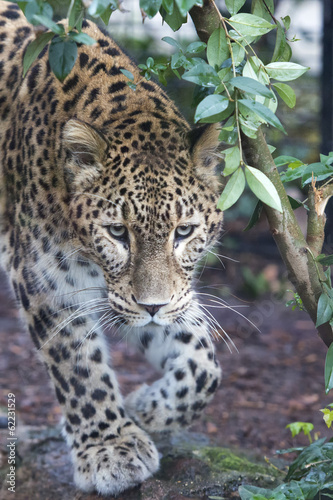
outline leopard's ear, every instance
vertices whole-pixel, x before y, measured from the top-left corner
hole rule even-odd
[[[219,136],[221,126],[217,123],[196,128],[189,133],[190,149],[194,165],[196,176],[201,179],[213,189],[217,191],[219,184],[218,180],[220,176],[217,172],[217,166],[221,163],[221,159],[218,154],[219,142],[218,138]]]
[[[67,152],[67,160],[65,166],[65,173],[71,186],[80,187],[86,187],[99,177],[102,170],[108,147],[108,142],[101,132],[98,131],[88,124],[77,119],[70,119],[65,125],[63,131],[63,144]]]

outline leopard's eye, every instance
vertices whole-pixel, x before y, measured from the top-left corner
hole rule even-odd
[[[195,226],[193,225],[180,225],[182,226],[178,226],[175,231],[175,238],[178,239],[183,239],[187,238],[193,233]]]
[[[107,229],[110,235],[114,238],[121,241],[126,241],[128,238],[128,233],[127,229],[124,225],[120,224],[116,224],[108,226],[107,225]]]

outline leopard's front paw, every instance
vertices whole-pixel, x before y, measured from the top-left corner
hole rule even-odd
[[[125,490],[133,487],[139,484],[156,472],[159,466],[159,462],[158,453],[154,444],[145,432],[138,428],[125,436],[105,440],[105,445],[99,444],[93,444],[85,446],[84,450],[75,450],[74,461],[74,479],[77,486],[81,490],[89,492],[95,490],[99,493],[105,495],[116,495]]]

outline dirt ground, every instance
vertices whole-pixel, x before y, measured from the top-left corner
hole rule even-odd
[[[283,266],[276,256],[274,248],[266,238],[262,241],[248,237],[247,248],[256,252],[242,251],[239,244],[236,249],[219,249],[228,257],[238,259],[238,263],[223,259],[225,269],[217,262],[207,264],[205,272],[200,276],[197,287],[200,292],[218,294],[236,307],[233,311],[227,307],[210,309],[234,343],[235,347],[220,340],[216,344],[218,358],[223,368],[223,381],[213,401],[206,410],[203,419],[193,427],[193,431],[205,434],[213,445],[229,446],[254,452],[261,456],[273,457],[275,450],[307,442],[301,439],[293,440],[286,425],[294,421],[312,421],[315,425],[315,430],[322,436],[330,435],[318,410],[333,401],[324,393],[324,364],[326,349],[322,341],[318,338],[313,325],[305,313],[293,311],[285,306],[285,298],[279,299],[281,288],[289,288],[288,282],[281,285],[281,275],[283,280]],[[7,414],[7,396],[9,392],[15,394],[18,426],[55,425],[60,422],[61,412],[42,363],[37,356],[29,336],[23,332],[14,303],[10,298],[4,276],[0,275],[0,421],[4,422]],[[159,377],[142,356],[115,336],[109,336],[113,366],[117,373],[122,390],[125,395],[143,382],[150,383]],[[266,292],[256,299],[248,299],[249,283],[244,283],[244,268],[250,269],[255,282],[260,282],[258,276],[263,276]],[[207,296],[202,295],[203,303],[214,305]],[[249,321],[244,320],[239,313],[247,317]]]

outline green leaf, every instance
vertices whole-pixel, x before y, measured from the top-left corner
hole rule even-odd
[[[26,50],[23,61],[23,77],[25,76],[28,70],[37,57],[47,44],[55,35],[53,32],[47,32],[41,34],[34,40],[29,44]]]
[[[37,25],[40,24],[38,20],[35,19],[35,16],[40,15],[40,16],[44,16],[49,19],[52,20],[53,15],[53,11],[52,6],[47,3],[42,3],[38,1],[32,1],[28,3],[27,3],[23,11],[28,21],[32,23],[33,25]]]
[[[246,92],[254,95],[258,95],[270,98],[274,98],[274,94],[262,84],[258,81],[251,78],[239,76],[240,77],[235,77],[230,80],[230,83],[235,87]]]
[[[95,40],[87,34],[82,32],[80,33],[74,32],[70,32],[68,35],[69,37],[77,43],[79,43],[87,45],[92,45],[96,43],[96,40]]]
[[[160,8],[162,4],[162,0],[140,0],[140,8],[146,13],[149,18],[153,18],[156,15]]]
[[[332,426],[333,420],[333,411],[332,411],[327,408],[318,410],[325,414],[324,415],[323,418],[328,428],[329,428]]]
[[[73,28],[77,27],[78,31],[81,32],[83,15],[84,15],[84,9],[82,5],[82,1],[80,0],[74,0],[71,7],[68,19],[68,24],[69,28]]]
[[[223,151],[223,153],[225,156],[225,166],[223,172],[223,176],[227,176],[233,173],[240,165],[240,151],[238,146],[234,146],[236,147],[233,147]]]
[[[245,485],[247,486],[240,486],[238,491],[240,495],[241,500],[263,500],[272,499],[271,495],[270,495],[272,491],[267,489],[251,486]],[[286,500],[286,497],[282,498],[283,497],[275,497],[274,500]],[[298,499],[296,500],[300,500],[302,499]]]
[[[284,26],[286,30],[287,31],[288,31],[290,27],[291,19],[289,15],[286,16],[282,18],[282,19]]]
[[[221,69],[222,70],[218,71],[218,75],[222,82],[226,83],[227,82],[232,78],[232,66]]]
[[[162,0],[162,5],[165,10],[166,11],[168,15],[172,15],[174,8],[174,0]]]
[[[275,187],[265,174],[257,169],[246,165],[245,172],[246,179],[252,192],[264,203],[268,205],[282,213],[282,208],[280,198],[277,192]]]
[[[49,52],[49,60],[51,69],[57,78],[62,82],[68,75],[72,69],[75,63],[77,56],[77,45],[73,40],[56,37],[52,41],[50,45]]]
[[[262,104],[258,102],[247,99],[242,99],[238,101],[240,112],[248,119],[249,112],[255,113],[257,115],[269,124],[277,128],[286,134],[286,132],[280,121],[272,111]]]
[[[233,56],[235,66],[237,67],[238,66],[243,62],[245,55],[245,50],[242,46],[237,43],[233,43],[231,44]]]
[[[134,81],[134,75],[129,71],[125,69],[120,69],[120,70],[129,80]]]
[[[231,15],[237,14],[237,13],[242,7],[246,1],[247,0],[225,0],[225,4],[227,8]]]
[[[290,81],[298,78],[311,68],[305,67],[295,63],[287,62],[273,62],[265,66],[265,68],[269,76],[279,81]]]
[[[113,12],[119,8],[114,6],[115,5],[110,5],[104,12],[100,14],[100,18],[106,26],[108,26],[112,12]],[[116,5],[118,6],[118,4]]]
[[[186,16],[189,10],[195,5],[202,5],[202,0],[175,0],[176,3],[178,7],[179,11],[181,15]]]
[[[36,24],[33,20],[34,15],[41,14],[42,14],[40,10],[40,5],[38,1],[32,0],[34,1],[26,2],[21,2],[20,1],[19,6],[23,12],[29,22]]]
[[[194,57],[190,57],[187,55],[186,54],[183,66],[186,71],[187,69],[187,71],[193,68],[202,62],[202,59],[200,58]]]
[[[213,94],[208,96],[200,102],[196,110],[194,120],[196,122],[203,119],[217,115],[227,109],[229,104],[229,100],[225,96]]]
[[[135,91],[137,87],[137,85],[132,82],[128,81],[130,82],[127,82],[127,84],[131,89]]]
[[[333,164],[333,152],[330,152],[328,156],[326,155],[320,154],[320,162],[329,165]]]
[[[244,47],[248,46],[256,42],[261,37],[259,36],[249,35],[245,35],[241,33],[237,30],[235,29],[230,29],[229,31],[229,35],[232,40],[240,44]]]
[[[260,36],[265,34],[275,28],[275,25],[273,25],[269,22],[262,18],[251,14],[236,14],[229,19],[228,22],[233,28],[239,32],[244,36]]]
[[[302,165],[303,163],[298,160],[297,158],[290,156],[282,155],[274,159],[275,164],[278,168],[279,167],[289,164],[289,163],[298,162]]]
[[[216,71],[209,65],[203,61],[183,74],[182,78],[193,83],[207,87],[217,87],[220,83],[220,79]]]
[[[326,355],[325,366],[325,389],[326,395],[333,387],[333,344],[331,344],[328,350]]]
[[[280,62],[285,61],[285,62],[289,62],[292,56],[292,50],[289,44],[287,43],[285,46],[284,51],[280,58]]]
[[[35,15],[33,19],[43,26],[45,26],[54,33],[59,35],[63,35],[65,32],[65,30],[62,24],[57,24],[52,21],[52,20],[45,16],[39,15]]]
[[[272,111],[274,115],[276,111],[278,106],[278,100],[272,89],[272,94],[271,98],[265,98],[261,96],[255,96],[255,101],[262,104]]]
[[[303,432],[305,436],[309,436],[311,432],[314,428],[314,426],[312,423],[304,422],[294,422],[292,423],[287,425],[286,428],[289,428],[292,434],[292,437],[294,437]]]
[[[197,54],[201,52],[206,49],[207,45],[203,42],[197,41],[198,42],[193,42],[188,45],[185,50],[185,53],[188,54]]]
[[[259,199],[250,218],[250,219],[247,225],[243,231],[247,231],[254,227],[257,223],[259,220],[263,208],[263,204]]]
[[[210,65],[214,67],[216,66],[219,68],[224,61],[230,57],[229,50],[228,46],[225,32],[223,28],[219,28],[214,30],[208,41],[207,46],[207,58]]]
[[[224,142],[231,145],[235,143],[238,137],[238,132],[236,124],[235,117],[231,116],[227,121],[224,126],[223,126],[219,135],[219,141]]]
[[[283,57],[287,43],[285,32],[283,28],[279,22],[277,20],[277,26],[276,41],[274,51],[272,58],[272,62],[274,62],[278,61]]]
[[[303,203],[300,201],[288,195],[288,198],[292,209],[295,210],[301,207],[304,207]]]
[[[306,167],[302,176],[302,182],[303,186],[310,183],[312,180],[312,175],[316,179],[316,183],[326,179],[333,175],[333,166],[321,163],[320,162],[310,164]]]
[[[171,68],[173,69],[177,69],[184,66],[187,62],[187,58],[186,57],[182,52],[178,51],[178,52],[172,55],[171,60]]]
[[[231,207],[239,198],[243,192],[245,187],[245,179],[244,175],[243,170],[239,167],[232,175],[226,185],[218,201],[217,206],[221,210],[225,210]]]
[[[281,181],[284,183],[291,182],[302,177],[304,171],[307,166],[298,161],[297,163],[297,167],[296,168],[292,168],[292,164],[290,164],[288,169],[286,172],[282,172],[280,173]]]
[[[321,255],[316,258],[316,261],[321,263],[322,265],[327,266],[333,265],[333,254],[328,256],[325,255]]]
[[[293,108],[295,106],[296,102],[296,96],[294,91],[289,85],[282,83],[276,83],[272,85],[276,90],[278,94],[283,100],[287,105],[289,108]]]
[[[108,13],[108,17],[111,9],[112,12],[118,8],[118,4],[117,0],[93,0],[89,6],[87,11],[89,15],[95,18],[100,17],[105,22],[104,14]]]
[[[248,58],[248,60],[243,69],[243,76],[249,77],[254,79],[265,85],[269,85],[270,81],[269,77],[266,72],[263,62],[255,56]]]
[[[265,0],[265,2],[262,1],[264,0],[252,0],[251,13],[259,17],[266,19],[269,23],[272,19],[272,15],[274,14],[274,0]]]
[[[261,122],[257,122],[250,120],[246,120],[241,114],[239,117],[240,126],[243,133],[247,136],[254,139],[257,138],[257,133],[258,129],[261,124]]]
[[[172,14],[168,14],[166,10],[162,7],[160,10],[161,15],[164,21],[170,26],[173,31],[177,31],[182,25],[183,24],[187,22],[187,16],[182,15],[179,10],[177,5],[174,1],[173,11]]]
[[[328,295],[324,292],[320,295],[318,302],[316,327],[318,327],[325,323],[330,321],[332,319],[333,315],[333,302]]]

